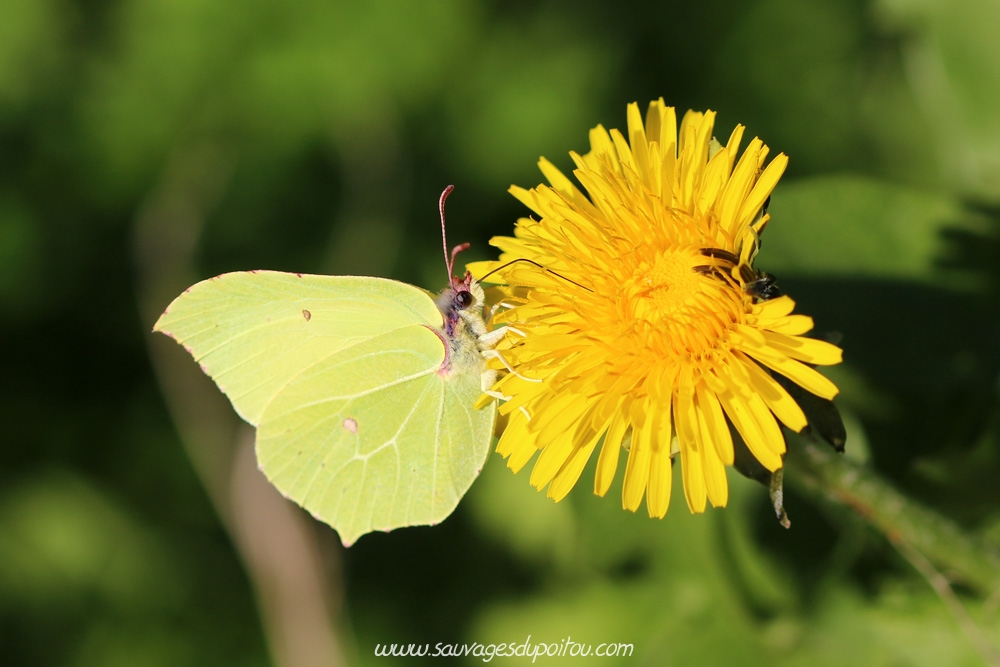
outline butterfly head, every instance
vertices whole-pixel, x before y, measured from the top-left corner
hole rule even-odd
[[[445,288],[436,299],[436,304],[443,316],[445,329],[449,335],[453,335],[456,327],[460,321],[466,320],[470,317],[482,319],[479,311],[485,299],[483,288],[468,271],[467,271],[463,279],[452,275],[449,287]]]
[[[457,312],[468,311],[481,306],[485,299],[484,291],[478,281],[467,271],[462,279],[452,275],[449,287],[442,291],[437,301],[439,307],[445,315],[449,311]]]

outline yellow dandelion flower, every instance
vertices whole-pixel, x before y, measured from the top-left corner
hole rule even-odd
[[[572,489],[598,445],[594,493],[604,496],[617,472],[621,450],[627,450],[622,506],[635,512],[645,497],[650,517],[664,517],[670,503],[673,458],[679,454],[686,500],[692,513],[728,503],[726,467],[734,464],[733,427],[762,466],[772,472],[781,468],[786,444],[778,422],[797,432],[808,425],[803,409],[774,376],[779,375],[822,399],[831,399],[839,390],[811,366],[840,363],[842,350],[831,344],[802,336],[814,326],[810,317],[792,313],[795,303],[785,295],[776,297],[772,277],[751,268],[760,234],[769,218],[765,205],[788,162],[782,153],[767,163],[768,148],[755,137],[737,159],[744,128],[738,125],[724,147],[713,138],[714,112],[687,112],[678,129],[675,112],[660,99],[650,105],[644,124],[636,103],[628,106],[627,135],[598,126],[590,132],[590,153],[571,154],[582,191],[544,157],[539,166],[550,184],[510,191],[541,219],[520,218],[513,237],[496,237],[490,242],[502,250],[499,260],[473,267],[478,276],[493,268],[502,293],[494,321],[514,329],[500,351],[508,372],[493,389],[507,398],[499,410],[510,418],[497,447],[516,473],[539,451],[529,481],[558,502]]]

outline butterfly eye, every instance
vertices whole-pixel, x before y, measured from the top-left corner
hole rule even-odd
[[[460,310],[468,307],[473,304],[474,298],[470,292],[466,291],[458,291],[455,296],[455,301]]]

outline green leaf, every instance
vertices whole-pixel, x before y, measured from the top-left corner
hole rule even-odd
[[[485,367],[471,332],[458,327],[451,339],[442,329],[442,315],[429,294],[413,286],[380,278],[305,275],[260,271],[225,274],[193,286],[172,303],[154,327],[182,343],[227,395],[243,419],[257,427],[257,455],[262,471],[281,492],[336,529],[347,546],[369,531],[440,522],[450,514],[480,472],[491,442],[496,408],[474,409]]]
[[[957,225],[965,217],[960,207],[948,196],[884,183],[857,176],[843,175],[805,179],[780,186],[770,204],[771,221],[762,237],[762,246],[758,266],[767,271],[806,276],[848,276],[931,280],[931,270],[938,251],[940,230]]]
[[[939,157],[938,177],[956,191],[988,199],[1000,197],[1000,180],[997,167],[997,152],[1000,147],[1000,116],[996,113],[1000,102],[1000,43],[996,38],[996,27],[1000,21],[1000,5],[992,0],[956,0],[946,3],[927,2],[922,0],[884,0],[876,5],[880,21],[906,36],[904,57],[912,92],[927,120],[927,134],[912,139],[932,146]]]

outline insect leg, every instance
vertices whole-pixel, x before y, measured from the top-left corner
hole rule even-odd
[[[495,358],[499,359],[506,369],[513,375],[527,382],[542,383],[542,379],[529,378],[522,375],[517,372],[513,368],[500,352],[494,349],[482,350],[482,356],[485,358]]]

